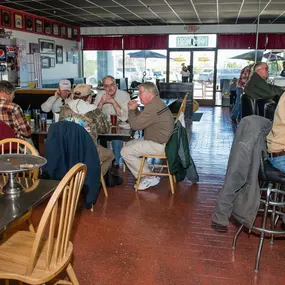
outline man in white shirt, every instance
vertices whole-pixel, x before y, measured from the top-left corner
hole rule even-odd
[[[102,83],[103,81],[104,90],[99,92],[96,97],[94,103],[97,107],[99,109],[107,116],[107,120],[110,121],[110,115],[118,115],[118,121],[125,122],[128,120],[128,103],[130,100],[130,95],[125,91],[119,90],[117,87],[115,78],[109,75],[103,78]],[[112,148],[115,155],[115,160],[114,165],[118,167],[121,156],[120,152],[123,146],[123,141],[119,140],[112,140]]]
[[[71,100],[71,82],[68,80],[61,80],[59,83],[59,88],[55,93],[55,95],[48,98],[46,102],[41,105],[41,107],[42,111],[47,113],[51,111],[54,113],[59,113],[61,108],[64,104],[68,104]]]

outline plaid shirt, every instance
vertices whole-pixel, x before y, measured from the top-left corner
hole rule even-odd
[[[6,124],[12,128],[15,134],[15,136],[19,138],[24,137],[29,137],[31,134],[31,128],[26,119],[20,106],[14,103],[8,101],[4,98],[0,98],[0,120],[4,121]]]
[[[241,72],[240,77],[238,81],[238,87],[244,89],[244,88],[250,77],[250,68],[251,67],[247,66],[243,68]]]

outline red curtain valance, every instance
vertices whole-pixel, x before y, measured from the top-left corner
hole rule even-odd
[[[221,49],[255,49],[256,47],[256,35],[254,34],[222,34],[218,35],[218,48]],[[260,34],[259,37],[258,45],[258,49],[265,49],[266,38],[266,34]]]
[[[124,49],[129,50],[136,50],[140,49],[144,50],[159,49],[167,49],[168,45],[168,35],[131,35],[129,36],[124,36]]]
[[[83,36],[83,50],[122,50],[122,37],[108,37],[88,36]]]
[[[283,34],[267,34],[268,40],[267,45],[267,49],[285,49],[285,35]]]

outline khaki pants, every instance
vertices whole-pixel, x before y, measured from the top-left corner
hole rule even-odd
[[[107,172],[110,166],[111,165],[114,158],[114,153],[109,149],[105,148],[100,145],[97,145],[97,151],[98,153],[101,166],[101,171],[104,176]]]
[[[138,176],[138,174],[141,162],[141,157],[144,155],[150,154],[154,154],[159,155],[164,153],[165,151],[165,142],[164,144],[160,144],[152,141],[140,139],[136,140],[133,140],[129,142],[123,147],[121,151],[121,155],[125,162],[128,167],[136,179]],[[149,172],[149,168],[147,162],[146,162],[143,169],[143,172]]]

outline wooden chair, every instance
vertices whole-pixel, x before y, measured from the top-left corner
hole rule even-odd
[[[136,183],[135,191],[138,191],[138,186],[139,186],[142,175],[149,176],[168,176],[169,178],[171,192],[173,195],[176,187],[176,178],[175,174],[173,175],[170,173],[168,164],[165,153],[164,153],[160,155],[146,155],[142,157],[142,159],[138,176]],[[164,160],[167,162],[164,164],[153,164],[151,165],[153,169],[156,167],[165,168],[167,169],[167,173],[159,172],[143,172],[143,167],[145,163],[146,159],[149,159],[147,158],[155,159],[159,159]]]
[[[29,143],[24,140],[16,138],[9,138],[1,140],[0,141],[0,154],[5,154],[9,153],[9,154],[13,153],[30,154],[38,156],[39,154],[37,150]],[[32,222],[31,217],[32,211],[30,211],[27,213],[18,220],[11,224],[9,228],[10,229],[15,227],[23,223],[23,222],[27,222],[29,227],[30,232],[35,232],[35,229]],[[23,177],[30,178],[36,180],[38,179],[39,171],[38,167],[37,169],[32,170],[24,172],[18,174],[17,177]],[[3,173],[2,175],[5,182],[6,177]]]
[[[187,100],[188,94],[187,92],[186,95],[184,97],[184,99],[183,99],[178,112],[177,114],[173,114],[174,119],[178,119],[180,115],[182,112],[185,113]]]
[[[142,159],[136,183],[135,191],[138,191],[138,189],[140,182],[141,178],[143,175],[148,176],[168,176],[169,178],[171,192],[173,195],[176,187],[176,178],[175,174],[171,174],[169,168],[166,155],[164,152],[163,154],[159,155],[146,155],[142,157]],[[159,167],[163,169],[165,168],[167,169],[167,173],[159,172],[143,172],[143,167],[147,159],[159,159],[164,160],[167,162],[165,164],[161,164],[157,165],[158,164],[153,164],[151,165],[154,170],[155,167]],[[183,101],[182,102],[178,113],[177,114],[176,119],[177,121],[179,117],[182,112],[185,113],[188,94],[188,92],[184,97]]]
[[[61,181],[47,204],[36,233],[32,233],[28,231],[18,231],[0,245],[0,279],[15,280],[29,284],[44,284],[56,278],[65,268],[70,281],[62,280],[57,281],[56,284],[65,284],[80,285],[70,262],[73,250],[73,245],[70,241],[70,235],[80,193],[86,176],[87,168],[85,164],[79,163],[70,169]]]

